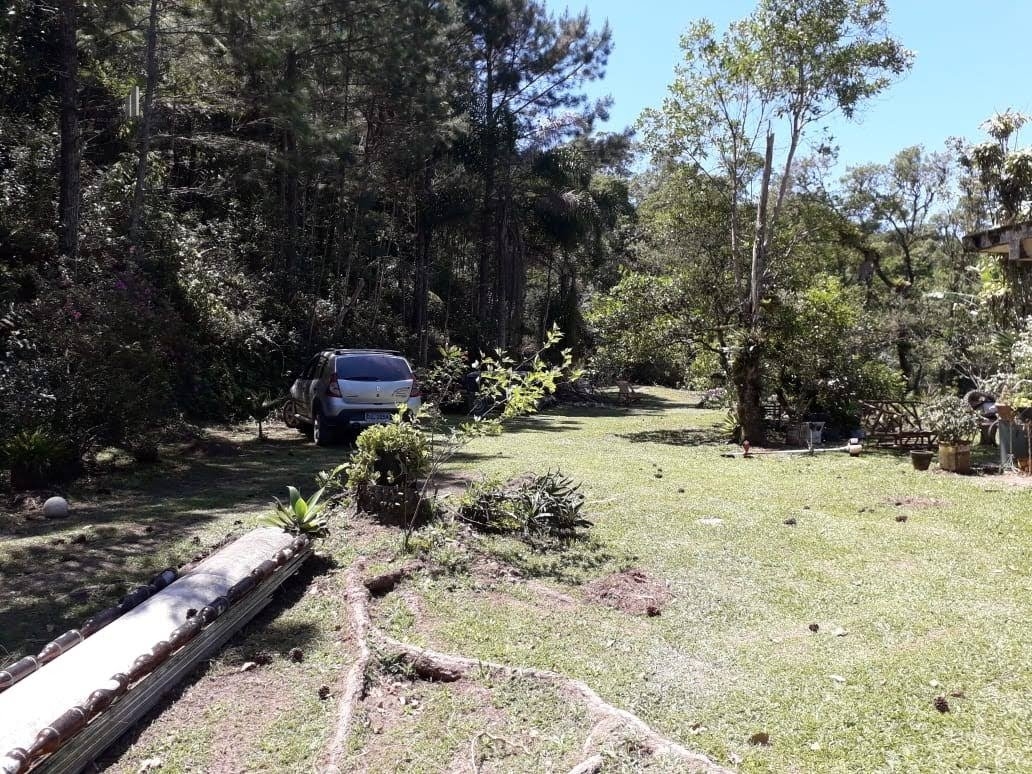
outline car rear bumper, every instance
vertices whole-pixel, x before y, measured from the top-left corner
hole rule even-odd
[[[338,400],[333,400],[325,409],[323,416],[324,422],[329,426],[342,429],[349,428],[362,428],[390,422],[396,410],[396,406],[390,405],[366,405],[346,404]],[[415,413],[421,407],[421,398],[411,398],[406,403],[409,411]]]

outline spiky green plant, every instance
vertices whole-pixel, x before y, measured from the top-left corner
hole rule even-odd
[[[329,524],[324,512],[326,503],[320,502],[325,489],[318,489],[307,502],[296,487],[288,486],[289,506],[276,499],[276,510],[262,519],[262,523],[282,529],[293,534],[303,534],[312,537],[323,537],[328,534]]]
[[[68,461],[73,455],[72,447],[66,440],[45,429],[23,430],[15,434],[0,444],[0,466],[9,468],[11,472],[11,485],[16,490],[24,490],[45,486],[59,465]]]

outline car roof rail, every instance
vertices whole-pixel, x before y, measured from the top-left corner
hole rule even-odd
[[[375,348],[337,348],[331,351],[335,354],[378,354],[401,355],[400,351],[396,350]]]

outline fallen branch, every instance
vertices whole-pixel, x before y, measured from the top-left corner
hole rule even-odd
[[[607,703],[585,683],[553,671],[514,666],[479,660],[418,647],[388,636],[372,624],[369,613],[370,590],[360,577],[363,560],[359,559],[347,573],[346,592],[352,619],[361,652],[359,660],[352,668],[345,685],[352,689],[345,692],[336,734],[331,745],[329,758],[332,766],[336,765],[347,738],[355,705],[361,698],[361,680],[356,689],[352,684],[352,678],[361,663],[360,677],[369,658],[368,638],[374,637],[388,649],[408,663],[416,675],[424,679],[445,682],[455,682],[471,676],[476,677],[484,674],[534,680],[550,684],[583,702],[591,714],[601,721],[611,720],[613,727],[624,726],[636,732],[643,750],[653,755],[671,755],[689,764],[685,771],[725,774],[729,772],[708,758],[662,736],[633,713]],[[580,767],[594,760],[589,757]],[[594,730],[603,727],[599,722]]]

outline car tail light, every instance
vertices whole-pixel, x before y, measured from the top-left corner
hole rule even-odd
[[[421,397],[421,392],[420,387],[417,381],[413,380],[411,389],[410,393],[410,397],[414,398]]]
[[[338,380],[336,376],[334,376],[329,383],[327,387],[327,395],[332,397],[341,398],[342,394]]]

